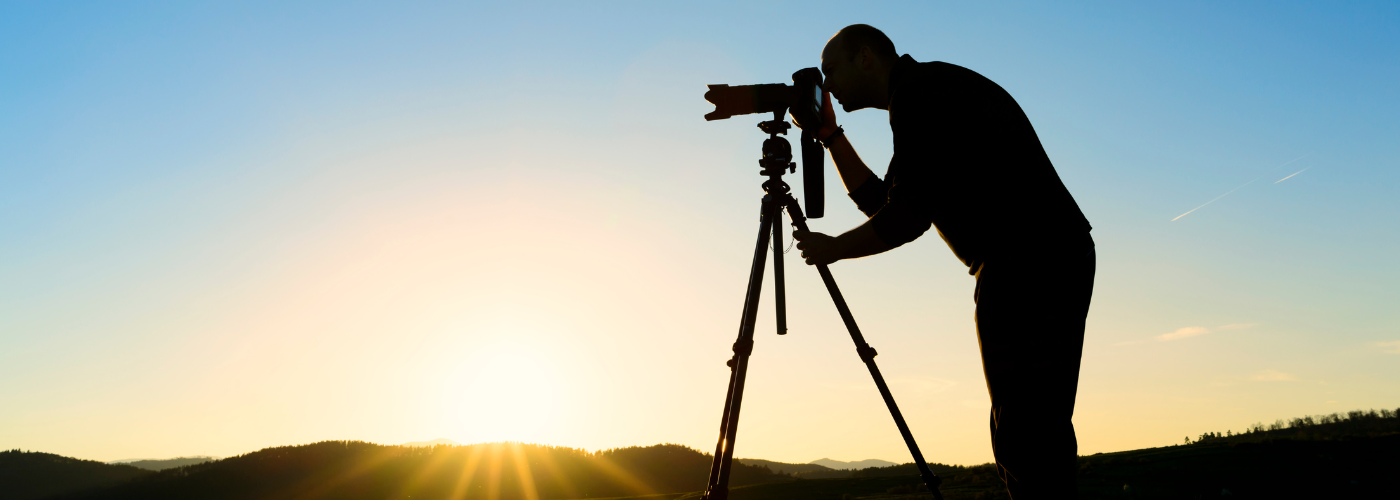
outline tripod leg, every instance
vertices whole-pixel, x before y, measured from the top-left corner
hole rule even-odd
[[[775,282],[776,329],[779,336],[787,333],[785,306],[785,280],[783,256],[783,240],[781,219],[782,205],[773,202],[770,218],[773,222],[772,227],[773,267]]]
[[[738,338],[733,347],[734,354],[729,361],[731,375],[720,430],[720,435],[712,463],[711,473],[703,500],[726,500],[728,491],[728,485],[733,456],[733,446],[736,436],[748,361],[753,345],[753,336],[766,259],[765,252],[769,244],[774,221],[771,198],[765,195],[762,208],[760,228],[751,269]]]
[[[942,480],[931,471],[924,459],[910,430],[874,360],[877,353],[864,339],[827,265],[819,263],[816,267],[852,339],[856,345],[859,356],[866,365],[912,456],[924,482],[936,500],[942,500],[941,492],[937,489]],[[789,195],[782,202],[786,205],[794,226],[803,231],[808,231],[806,221],[796,200]]]

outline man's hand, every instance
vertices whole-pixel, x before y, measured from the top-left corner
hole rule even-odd
[[[880,253],[893,248],[878,237],[871,224],[867,222],[837,237],[815,232],[795,230],[792,235],[798,242],[796,246],[800,251],[807,265],[829,264],[842,259],[863,257]]]
[[[836,119],[829,92],[823,92],[821,118],[823,123],[820,129],[812,131],[815,137],[820,140],[824,140],[837,129]],[[800,128],[806,130],[810,124],[803,124],[798,118],[798,114],[794,113],[790,113],[794,123]]]
[[[799,242],[795,245],[800,251],[806,265],[830,264],[844,257],[845,249],[838,238],[821,233],[806,231],[794,230],[792,237]]]

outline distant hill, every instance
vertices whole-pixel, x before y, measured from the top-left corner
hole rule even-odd
[[[759,459],[736,458],[735,461],[749,465],[761,467],[766,467],[775,472],[786,474],[818,473],[835,471],[825,466],[811,463],[803,464],[785,463]]]
[[[849,470],[864,469],[874,467],[887,467],[897,465],[897,463],[878,459],[871,459],[849,462],[838,461],[827,458],[822,458],[809,463],[823,466],[830,469],[841,470]]]
[[[1080,500],[1230,498],[1305,499],[1400,498],[1400,436],[1400,432],[1377,436],[1358,435],[1339,439],[1274,439],[1255,442],[1210,442],[1088,456],[1079,458],[1078,484]],[[929,500],[933,497],[924,489],[911,463],[889,468],[865,469],[848,478],[802,480],[737,487],[730,491],[729,500],[839,500],[848,499]],[[943,481],[940,490],[946,500],[1010,500],[993,464],[938,471]],[[700,493],[691,493],[672,500],[697,500]],[[899,475],[869,475],[866,471],[877,471],[881,474],[903,472]],[[1308,434],[1308,438],[1319,438],[1321,434]]]
[[[353,441],[331,441],[305,445],[271,448],[239,456],[157,472],[114,487],[59,497],[67,499],[115,500],[124,499],[160,500],[273,498],[366,500],[392,498],[435,498],[494,499],[537,498],[541,500],[688,492],[702,489],[708,479],[710,456],[678,444],[623,448],[592,453],[576,449],[512,443],[427,447],[389,446]],[[764,468],[735,463],[731,479],[734,486],[776,481],[792,481],[791,477]]]
[[[180,457],[169,459],[145,459],[117,461],[108,463],[128,465],[152,471],[157,471],[201,463],[213,461],[218,459],[218,457],[206,456],[196,456],[192,457]]]
[[[916,468],[912,463],[899,465],[888,462],[873,460],[869,462],[883,462],[891,465],[884,467],[871,467],[863,469],[834,469],[814,463],[800,464],[785,463],[758,459],[735,459],[739,462],[750,465],[766,467],[775,472],[791,475],[795,479],[834,479],[856,477],[879,477],[917,474]],[[961,470],[963,467],[934,463],[929,465],[935,472],[941,474],[947,471]]]
[[[0,452],[0,500],[26,500],[44,498],[54,495],[112,486],[153,473],[133,466],[107,464],[95,461],[72,458],[46,453],[11,450]]]
[[[1268,425],[1257,424],[1244,432],[1206,433],[1188,444],[1079,457],[1078,479],[1080,499],[1281,498],[1400,498],[1400,426],[1400,411],[1382,410],[1297,418]],[[924,491],[913,463],[852,471],[850,477],[835,479],[801,479],[792,482],[751,485],[730,490],[730,500],[932,499],[931,495]],[[946,500],[997,500],[1009,498],[993,464],[965,467],[933,465],[933,470],[944,480],[940,489]],[[695,500],[699,495],[693,492],[676,500]]]
[[[439,438],[428,441],[421,441],[404,443],[400,446],[419,447],[427,447],[443,445],[450,446],[461,446],[461,443],[445,438]]]
[[[709,474],[710,456],[683,446],[669,444],[591,452],[567,448],[506,443],[465,446],[388,446],[352,441],[335,441],[266,449],[230,458],[152,472],[125,465],[112,465],[42,453],[0,452],[0,500],[245,499],[385,499],[389,498],[522,499],[555,500],[612,497],[639,500],[677,500],[697,497]],[[1400,411],[1383,410],[1298,418],[1267,425],[1257,424],[1242,432],[1205,433],[1180,445],[1079,457],[1080,498],[1203,498],[1225,496],[1240,498],[1400,498]],[[912,463],[839,471],[816,464],[792,464],[754,459],[739,459],[733,468],[731,500],[928,499]],[[1008,498],[992,464],[971,467],[929,464],[944,481],[940,489],[948,500]]]

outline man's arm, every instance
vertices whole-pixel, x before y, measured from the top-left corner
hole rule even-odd
[[[829,152],[846,189],[848,193],[852,192],[863,184],[874,174],[863,161],[843,133],[830,145]]]
[[[874,174],[858,155],[844,133],[835,139],[828,149],[839,174],[848,193],[858,188]],[[824,141],[837,129],[834,111],[829,93],[823,92],[823,115],[824,127],[816,132],[816,137]]]
[[[871,223],[868,221],[834,238],[822,233],[794,231],[793,237],[800,242],[796,245],[805,261],[808,265],[827,264],[843,259],[859,258],[884,252],[893,248],[878,237]],[[872,178],[874,174],[861,159],[843,133],[834,139],[828,148],[848,193],[853,192]],[[819,137],[827,137],[832,132],[825,130],[819,132]],[[826,122],[833,123],[834,119]],[[829,99],[825,105],[829,106]]]
[[[855,228],[835,237],[821,233],[794,231],[793,236],[800,243],[796,245],[808,265],[827,264],[843,259],[863,257],[887,251],[893,247],[880,240],[870,223],[866,222]],[[853,192],[872,178],[874,174],[859,156],[843,132],[830,143],[828,150],[848,192]],[[823,95],[823,109],[824,127],[814,134],[825,143],[837,127],[829,92]]]
[[[857,258],[882,253],[893,248],[878,237],[871,223],[867,221],[859,226],[836,237],[814,232],[793,231],[793,238],[798,240],[797,246],[807,265],[828,264],[842,259]]]

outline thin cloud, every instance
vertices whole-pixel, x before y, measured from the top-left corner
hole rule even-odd
[[[1175,221],[1210,204],[1252,183],[1259,179],[1256,178],[1217,197],[1170,220]]]
[[[1275,182],[1274,184],[1277,184],[1284,181],[1305,171],[1312,167],[1308,167],[1301,170],[1283,178]]]
[[[1299,379],[1292,375],[1272,369],[1258,371],[1251,376],[1251,380],[1268,382],[1291,381],[1296,381]]]
[[[1173,332],[1160,335],[1156,337],[1159,341],[1168,341],[1175,340],[1197,336],[1209,333],[1209,330],[1203,327],[1183,327]]]
[[[1159,342],[1178,340],[1206,334],[1213,331],[1205,327],[1195,326],[1180,328],[1172,332],[1158,335],[1149,339],[1118,342],[1112,345],[1118,346],[1135,345],[1154,341]],[[1257,323],[1239,323],[1235,324],[1229,324],[1216,327],[1216,330],[1235,330],[1251,328],[1257,326]]]
[[[1245,324],[1230,324],[1217,327],[1218,330],[1232,330],[1252,328],[1259,325],[1255,323],[1247,323]]]
[[[1388,342],[1377,342],[1376,345],[1387,349],[1383,352],[1395,354],[1400,354],[1400,341],[1390,341]]]

